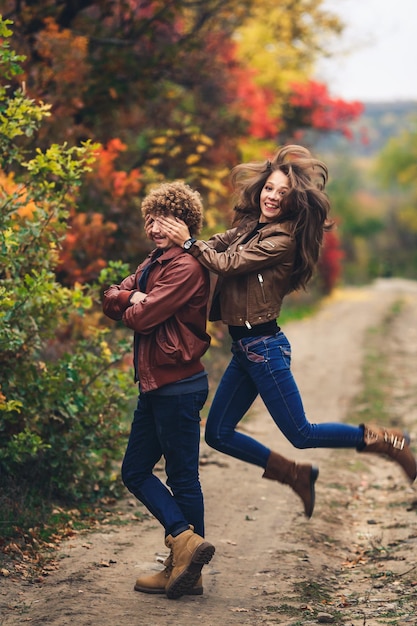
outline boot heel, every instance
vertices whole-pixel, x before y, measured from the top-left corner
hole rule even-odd
[[[166,539],[166,545],[172,549],[173,553],[173,570],[165,588],[165,592],[168,599],[176,599],[185,594],[190,595],[201,575],[201,571],[204,565],[209,563],[215,551],[215,547],[200,536],[194,533],[190,526],[190,530],[185,531],[174,537],[169,535]]]
[[[305,515],[310,519],[314,511],[315,501],[315,483],[317,479],[319,474],[319,470],[317,466],[312,466],[310,474],[310,502],[304,502],[305,506]]]
[[[215,547],[211,544],[209,542],[205,542],[198,547],[193,555],[192,559],[192,563],[199,564],[204,564],[202,565],[208,564],[211,560],[213,556],[215,551]]]
[[[315,483],[318,477],[319,472],[318,468],[309,464],[299,464],[289,460],[275,452],[271,451],[263,476],[263,478],[271,479],[290,486],[303,502],[305,515],[309,518],[312,516],[315,502]]]
[[[312,466],[311,471],[311,484],[314,485],[319,475],[319,468],[315,466]]]

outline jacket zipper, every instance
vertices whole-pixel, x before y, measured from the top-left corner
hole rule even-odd
[[[263,298],[263,302],[266,303],[266,299],[264,286],[264,282],[262,274],[258,274],[257,276],[261,289]]]
[[[257,276],[261,289],[262,292],[263,302],[266,303],[266,299],[264,285],[264,280],[262,274],[259,273]],[[252,326],[248,320],[245,321],[245,326],[249,329],[253,328],[252,327]]]

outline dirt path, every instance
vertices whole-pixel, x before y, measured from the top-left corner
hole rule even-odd
[[[204,596],[174,600],[133,592],[133,583],[139,573],[159,568],[155,557],[166,555],[161,528],[154,520],[133,521],[135,512],[142,509],[128,498],[120,509],[121,520],[130,522],[124,525],[104,527],[98,533],[77,535],[64,543],[58,556],[59,567],[38,584],[23,584],[0,578],[0,626],[20,626],[27,623],[33,626],[194,626],[199,623],[206,625],[300,625],[327,623],[372,626],[379,624],[417,624],[417,543],[416,488],[408,485],[400,470],[387,460],[350,451],[322,450],[297,451],[282,437],[259,402],[243,428],[287,457],[310,460],[320,466],[315,513],[311,521],[303,517],[301,503],[289,488],[261,479],[261,470],[215,452],[203,443],[201,477],[205,494],[207,538],[216,545],[216,553],[210,565],[204,568]],[[314,318],[288,325],[285,330],[293,346],[293,370],[303,396],[307,413],[312,421],[343,420],[351,400],[360,389],[364,334],[367,329],[378,324],[397,299],[405,301],[387,339],[392,350],[392,366],[398,391],[392,417],[407,428],[417,442],[417,284],[405,281],[379,281],[370,288],[345,290],[328,301]]]

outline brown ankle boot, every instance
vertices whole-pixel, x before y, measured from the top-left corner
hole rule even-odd
[[[412,483],[417,475],[417,466],[415,457],[413,455],[409,446],[410,441],[409,436],[401,431],[372,425],[361,425],[364,429],[364,447],[357,450],[360,452],[366,452],[386,455],[398,463],[402,468]]]
[[[263,477],[289,485],[300,498],[303,501],[305,514],[309,518],[312,516],[315,503],[315,485],[319,472],[318,468],[308,464],[298,464],[285,458],[277,453],[271,451]]]
[[[199,580],[203,565],[209,563],[215,551],[215,547],[193,531],[191,528],[174,537],[170,535],[166,538],[166,545],[172,550],[172,560],[173,568],[165,589],[166,594],[169,599],[176,599],[190,592]]]
[[[134,588],[137,591],[150,594],[166,594],[166,586],[171,575],[173,567],[172,562],[172,551],[164,562],[164,569],[154,574],[142,576],[137,579]],[[192,588],[188,590],[187,595],[203,595],[203,588],[202,577],[200,574],[200,577]]]

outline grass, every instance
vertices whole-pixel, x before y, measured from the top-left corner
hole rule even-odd
[[[294,305],[285,307],[281,310],[278,322],[281,327],[283,327],[287,324],[294,321],[300,321],[316,313],[318,309],[318,305],[314,303],[304,303],[299,305],[295,306]]]
[[[385,338],[389,333],[394,318],[400,314],[403,305],[402,300],[395,301],[379,326],[369,329],[366,334],[362,378],[362,389],[356,398],[346,418],[347,422],[356,424],[374,422],[387,426],[392,419],[388,409],[392,392],[392,379],[389,369],[389,356],[387,352]]]
[[[301,581],[294,584],[294,591],[299,595],[303,602],[311,602],[311,601],[319,603],[329,602],[331,598],[330,592],[328,586],[312,581]]]

